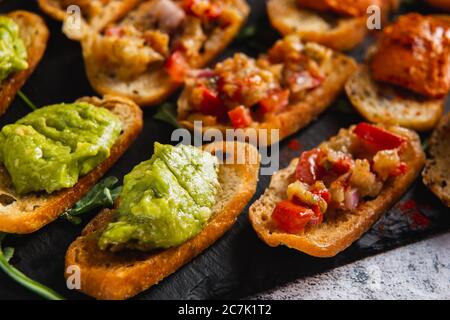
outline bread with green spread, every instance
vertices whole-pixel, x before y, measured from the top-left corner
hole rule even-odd
[[[39,142],[40,136],[33,136],[24,131],[38,127],[40,122],[32,125],[26,116],[15,125],[6,126],[2,129],[0,141],[7,149],[15,143],[19,143],[15,152],[6,154],[8,150],[3,149],[1,157],[4,161],[0,168],[0,232],[23,234],[34,232],[56,219],[85,195],[119,158],[136,138],[143,126],[142,113],[138,106],[128,99],[106,95],[103,99],[95,98],[82,98],[77,102],[109,110],[121,122],[121,130],[110,148],[104,150],[101,144],[96,151],[87,145],[83,148],[83,142],[74,142],[66,147],[59,144],[34,149],[32,160],[36,155],[37,162],[26,172],[29,182],[23,181],[20,172],[11,171],[16,166],[21,169],[30,162],[26,159],[19,159],[15,156],[26,151],[24,139],[31,139]],[[61,129],[61,136],[69,140],[72,135],[56,123],[49,121],[45,127],[41,128],[40,132],[46,131],[49,139]],[[87,161],[81,162],[81,169],[74,168],[71,162],[58,164],[58,154],[62,157],[74,156]],[[62,184],[55,185],[50,183],[47,187],[41,187],[42,180],[46,173],[50,179],[61,179],[65,177]],[[36,152],[41,152],[47,159],[47,155],[55,160],[51,164],[55,170],[42,168],[38,166],[51,165],[44,160],[39,160],[39,156]],[[101,153],[104,157],[99,164],[95,157],[89,155]],[[37,186],[43,191],[35,192],[27,187]],[[11,136],[9,131],[16,130],[16,136]],[[20,121],[26,121],[26,126],[20,126]],[[67,183],[74,186],[67,188],[62,187]],[[64,150],[71,147],[72,151]],[[85,124],[91,126],[95,124]],[[75,170],[80,170],[78,174]]]
[[[259,154],[255,147],[242,143],[224,142],[207,145],[202,148],[213,155],[226,153],[231,154],[233,161],[228,160],[218,166],[219,191],[215,195],[211,213],[202,228],[196,235],[178,245],[165,247],[164,241],[159,244],[162,249],[148,251],[149,248],[142,248],[142,243],[132,241],[127,243],[137,249],[147,249],[147,251],[130,250],[126,247],[104,248],[100,250],[102,235],[109,232],[112,223],[112,228],[119,221],[117,217],[117,209],[103,211],[86,226],[81,236],[72,243],[66,254],[66,268],[70,266],[78,266],[81,271],[81,291],[98,299],[124,299],[129,298],[153,286],[188,262],[211,245],[225,233],[235,222],[238,216],[252,197],[256,189],[259,169]],[[164,195],[158,200],[158,194],[153,194],[156,201],[164,201]],[[139,216],[140,212],[135,206],[133,215]],[[150,213],[158,220],[157,211]],[[180,212],[177,220],[182,219],[184,215]],[[135,237],[139,237],[138,233],[130,233]]]
[[[5,17],[12,19],[17,26],[19,30],[18,32],[21,40],[26,49],[26,58],[27,66],[22,70],[9,74],[7,78],[2,81],[0,85],[0,116],[5,112],[13,100],[16,94],[25,83],[32,73],[41,59],[46,49],[49,32],[42,18],[35,14],[25,11],[15,11],[5,15]],[[4,37],[1,41],[5,41],[9,37]]]

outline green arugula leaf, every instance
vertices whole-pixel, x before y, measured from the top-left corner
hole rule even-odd
[[[113,206],[116,199],[119,195],[121,191],[122,187],[117,187],[113,189],[114,185],[116,185],[119,180],[115,177],[108,177],[100,181],[97,185],[96,185],[80,200],[76,203],[74,207],[68,210],[62,214],[62,217],[75,224],[80,224],[81,220],[80,216],[97,208],[109,207]]]
[[[425,151],[427,151],[429,147],[429,138],[425,138],[422,143],[422,149]]]
[[[240,32],[236,38],[237,41],[242,41],[247,40],[255,36],[257,30],[255,25],[248,25],[240,31]]]
[[[64,300],[64,298],[53,290],[29,278],[24,274],[20,271],[9,264],[9,262],[13,256],[14,252],[14,249],[9,247],[4,249],[3,251],[2,244],[3,241],[6,236],[4,233],[0,233],[0,270],[2,270],[11,278],[26,288],[46,299],[53,300]]]
[[[177,119],[177,112],[175,104],[170,103],[166,102],[159,107],[153,118],[157,120],[165,122],[176,128],[180,128],[181,127],[178,122]]]
[[[28,107],[34,111],[38,109],[38,108],[23,92],[19,90],[18,93],[18,95]]]

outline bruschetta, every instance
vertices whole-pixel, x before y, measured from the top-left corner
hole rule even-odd
[[[58,218],[63,213],[81,199],[122,155],[139,134],[143,126],[142,110],[130,100],[112,96],[106,96],[102,99],[96,98],[83,98],[70,106],[66,104],[46,107],[29,114],[15,124],[4,126],[0,132],[0,232],[22,234],[32,233]],[[106,115],[118,123],[114,128],[112,122],[101,116],[107,111]],[[78,135],[83,135],[83,142],[76,139]],[[110,144],[110,148],[104,148]]]
[[[332,257],[348,247],[372,226],[386,210],[390,208],[403,194],[419,174],[425,162],[425,158],[418,135],[414,132],[400,127],[376,125],[361,123],[348,129],[343,129],[336,135],[316,148],[302,153],[299,158],[293,160],[290,165],[273,176],[269,187],[262,196],[250,207],[249,218],[252,225],[259,237],[270,246],[284,245],[316,257]]]
[[[5,33],[0,42],[11,42],[14,38],[19,43],[2,43],[0,51],[3,60],[7,58],[7,53],[3,50],[14,50],[13,55],[23,55],[17,60],[22,60],[17,67],[18,61],[5,63],[2,60],[0,84],[0,116],[6,111],[16,94],[21,88],[33,72],[43,55],[46,48],[49,32],[43,20],[35,14],[24,11],[15,11],[5,15],[0,15],[0,19],[5,19],[0,27],[3,33]],[[17,51],[24,51],[20,53]]]
[[[232,226],[256,190],[259,168],[259,152],[249,144],[230,142],[218,142],[203,147],[210,154],[209,158],[216,154],[232,153],[231,157],[234,161],[226,161],[218,165],[216,178],[205,161],[196,161],[195,168],[191,165],[181,166],[177,163],[193,152],[191,147],[184,147],[180,157],[168,157],[160,167],[159,161],[162,157],[160,149],[165,147],[155,145],[155,154],[150,161],[140,165],[125,177],[123,190],[118,201],[118,208],[111,210],[104,210],[87,225],[81,236],[72,243],[66,254],[66,269],[76,265],[81,271],[81,291],[98,299],[124,299],[129,298],[153,286],[174,272],[214,243]],[[139,219],[130,225],[132,218],[126,219],[129,203],[127,193],[133,190],[139,191],[132,197],[134,205],[133,216]],[[196,203],[206,204],[201,199],[209,199],[208,210],[202,209],[203,215],[188,207],[192,197]],[[202,223],[196,231],[186,233],[186,225],[191,225],[193,216],[202,217]],[[166,213],[173,208],[177,208],[186,191],[190,194],[186,198],[187,208],[180,209],[183,214],[172,211],[172,215]],[[183,186],[176,198],[169,194],[171,181],[175,184]],[[146,213],[141,198],[145,198],[145,203],[150,204],[154,210]],[[147,188],[141,188],[147,183],[152,184],[153,196]],[[182,172],[191,172],[192,168],[195,173],[192,177],[184,176]],[[173,172],[168,175],[163,174],[166,165]],[[211,190],[218,180],[218,188],[214,195]],[[160,223],[161,219],[167,222],[169,218],[173,223]],[[163,204],[167,202],[172,206],[168,209]],[[151,174],[155,178],[145,181]],[[244,153],[238,156],[238,148]],[[65,277],[71,277],[69,271]],[[175,149],[169,152],[179,152]],[[154,217],[149,219],[148,214]]]
[[[76,19],[73,21],[80,24],[79,28],[90,27],[93,31],[97,32],[101,31],[106,25],[122,17],[130,10],[139,3],[140,0],[38,0],[38,4],[42,10],[56,20],[63,21],[70,15],[80,14],[80,20],[75,20],[79,17],[73,17]],[[74,40],[79,40],[80,33],[70,33],[69,37]],[[75,11],[76,7],[80,12]]]
[[[399,0],[360,0],[356,1],[314,0],[269,0],[267,4],[267,11],[272,26],[284,35],[295,33],[300,35],[306,41],[316,42],[337,50],[349,50],[361,43],[369,32],[367,25],[367,8],[372,5],[380,6],[382,13],[382,17],[385,21],[388,14],[398,8],[399,4]]]
[[[450,148],[450,141],[449,137],[450,131],[450,112],[442,118],[432,135],[429,142],[429,147],[427,151],[428,154],[424,171],[422,172],[423,182],[446,206],[450,207],[450,169],[448,157]]]
[[[279,131],[278,140],[283,139],[304,127],[321,114],[341,92],[346,81],[356,69],[356,62],[351,58],[315,43],[302,43],[298,35],[290,35],[279,41],[269,50],[268,54],[261,55],[257,60],[240,53],[217,64],[213,69],[199,70],[186,81],[185,88],[178,101],[178,120],[182,126],[194,130],[194,121],[202,121],[202,129],[205,131],[212,128],[225,132],[226,129],[239,129],[246,133],[261,129],[269,130],[267,141],[258,141],[262,145],[269,145],[278,141],[271,138],[271,130]]]
[[[364,118],[372,122],[399,125],[420,131],[426,131],[431,129],[436,125],[443,113],[446,95],[450,88],[450,22],[449,18],[441,16],[423,16],[415,13],[402,16],[393,24],[385,28],[376,47],[368,58],[368,67],[363,67],[350,78],[346,86],[346,91],[351,102]]]
[[[249,12],[248,4],[243,0],[231,0],[223,1],[209,0],[205,1],[187,0],[180,1],[166,0],[151,0],[142,2],[122,18],[111,23],[100,32],[85,32],[81,41],[88,79],[95,90],[102,94],[114,94],[123,96],[131,99],[141,106],[150,106],[160,103],[180,86],[191,68],[200,68],[204,66],[226,48],[243,25]]]

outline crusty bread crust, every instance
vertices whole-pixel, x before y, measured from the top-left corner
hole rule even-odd
[[[335,217],[326,218],[325,222],[316,227],[307,230],[300,235],[285,233],[276,229],[271,222],[271,215],[274,208],[277,203],[287,198],[286,193],[290,178],[295,171],[297,159],[293,160],[287,168],[280,171],[273,176],[269,187],[262,196],[250,207],[249,214],[250,221],[257,234],[264,242],[273,247],[281,245],[285,245],[289,247],[317,257],[332,257],[345,249],[362,236],[381,216],[387,210],[400,198],[419,174],[423,166],[425,159],[418,135],[412,131],[398,127],[384,127],[390,131],[408,138],[408,145],[401,154],[401,159],[408,164],[408,171],[405,175],[389,180],[377,198],[362,202],[354,212],[343,212]]]
[[[152,106],[161,103],[171,95],[181,84],[172,81],[163,66],[156,67],[135,79],[127,82],[117,79],[106,73],[100,62],[94,59],[90,51],[92,40],[92,35],[87,34],[82,41],[83,53],[87,76],[94,90],[102,94],[113,94],[123,96],[133,100],[142,107]],[[203,53],[192,61],[188,61],[191,68],[201,68],[206,65],[225,49],[239,31],[246,20],[249,13],[249,7],[245,0],[232,0],[227,2],[238,13],[237,18],[233,18],[227,26],[219,32],[214,32],[214,37],[210,37],[205,44],[205,49]]]
[[[286,107],[286,110],[279,114],[275,114],[269,119],[263,122],[255,122],[249,128],[240,129],[244,135],[251,136],[249,133],[255,129],[265,129],[268,131],[267,140],[259,140],[258,144],[262,146],[272,144],[282,140],[300,130],[318,117],[321,113],[325,111],[342,91],[347,80],[357,68],[356,62],[352,58],[337,52],[333,52],[332,56],[323,66],[321,70],[324,72],[325,80],[321,86],[311,91],[304,100],[292,104]],[[194,130],[194,122],[186,119],[187,116],[185,110],[190,110],[188,103],[189,92],[185,89],[178,101],[179,119],[179,123],[184,127],[190,130]],[[207,126],[202,126],[202,131],[204,132],[210,129],[219,129],[223,134],[228,129],[232,129],[232,127],[219,124],[213,127]],[[272,140],[271,130],[279,130],[279,140]]]
[[[349,50],[361,43],[368,33],[366,25],[367,17],[349,18],[337,18],[336,24],[332,24],[321,15],[313,11],[301,8],[296,0],[269,0],[267,4],[267,10],[270,21],[273,27],[278,30],[281,34],[286,35],[294,33],[299,34],[304,40],[309,41],[316,42],[337,50]]]
[[[76,239],[69,248],[66,255],[66,268],[72,265],[78,266],[81,271],[81,291],[98,299],[124,299],[129,298],[143,291],[156,284],[191,260],[211,245],[225,233],[235,222],[237,218],[255,192],[258,178],[259,166],[259,155],[257,149],[247,144],[229,142],[208,144],[205,149],[212,153],[223,151],[227,152],[239,146],[245,149],[245,158],[242,164],[220,164],[219,179],[222,188],[216,199],[216,203],[213,209],[214,213],[211,219],[197,236],[179,246],[164,250],[146,253],[133,251],[126,251],[113,253],[109,251],[103,251],[98,248],[97,242],[96,231],[101,230],[111,219],[114,213],[110,210],[105,210],[92,220],[83,231],[82,236]]]
[[[348,81],[345,88],[348,96],[355,109],[365,118],[370,121],[376,123],[382,123],[390,125],[398,125],[419,131],[428,131],[435,127],[442,115],[445,107],[445,99],[441,98],[437,99],[429,99],[420,97],[414,94],[409,94],[404,90],[388,84],[382,84],[373,80],[367,67],[365,65],[352,75]]]
[[[432,135],[429,142],[428,156],[426,162],[425,168],[422,173],[423,181],[426,186],[447,206],[450,207],[450,167],[448,158],[450,149],[450,141],[449,137],[450,133],[450,113],[447,113],[441,120]]]
[[[13,100],[16,94],[21,88],[32,73],[41,59],[45,51],[49,35],[49,32],[42,18],[35,14],[25,11],[15,11],[6,15],[13,19],[18,24],[20,31],[20,35],[27,49],[28,58],[27,59],[29,65],[27,69],[14,73],[4,80],[0,87],[0,116],[5,113],[10,104]]]
[[[122,17],[137,4],[141,0],[123,0],[119,1],[113,1],[105,7],[104,11],[99,15],[94,16],[87,22],[92,29],[97,32],[101,30],[109,23]],[[64,21],[66,17],[67,13],[60,0],[38,0],[38,4],[43,11],[53,18],[60,21]]]
[[[50,195],[44,194],[31,194],[24,196],[17,195],[11,182],[11,179],[5,167],[0,164],[0,232],[23,234],[27,234],[36,231],[56,219],[64,212],[70,208],[88,192],[95,184],[122,155],[139,134],[143,126],[142,111],[136,104],[127,99],[111,96],[105,96],[104,99],[92,98],[84,98],[79,100],[91,103],[97,106],[107,108],[122,120],[123,130],[117,141],[111,149],[109,158],[107,159],[88,174],[80,178],[78,182],[74,187],[56,192]]]

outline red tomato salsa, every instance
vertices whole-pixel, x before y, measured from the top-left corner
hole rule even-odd
[[[299,158],[293,177],[293,182],[289,184],[286,193],[288,198],[277,204],[272,214],[272,221],[277,228],[287,233],[300,233],[306,228],[320,224],[330,211],[354,211],[362,200],[378,197],[387,180],[405,174],[408,169],[407,164],[401,160],[402,149],[407,143],[407,139],[399,135],[377,126],[365,123],[361,123],[348,130],[344,129],[335,137],[316,148],[302,153]]]
[[[239,53],[217,64],[213,70],[208,69],[199,72],[185,83],[188,94],[188,114],[197,120],[208,117],[210,124],[212,115],[215,121],[237,128],[251,127],[253,123],[267,119],[273,115],[285,111],[288,106],[294,102],[300,101],[312,90],[322,85],[325,78],[320,67],[330,55],[331,51],[319,45],[311,43],[302,44],[298,36],[289,36],[280,40],[269,50],[268,54],[262,55],[257,59],[250,58],[244,54]]]

